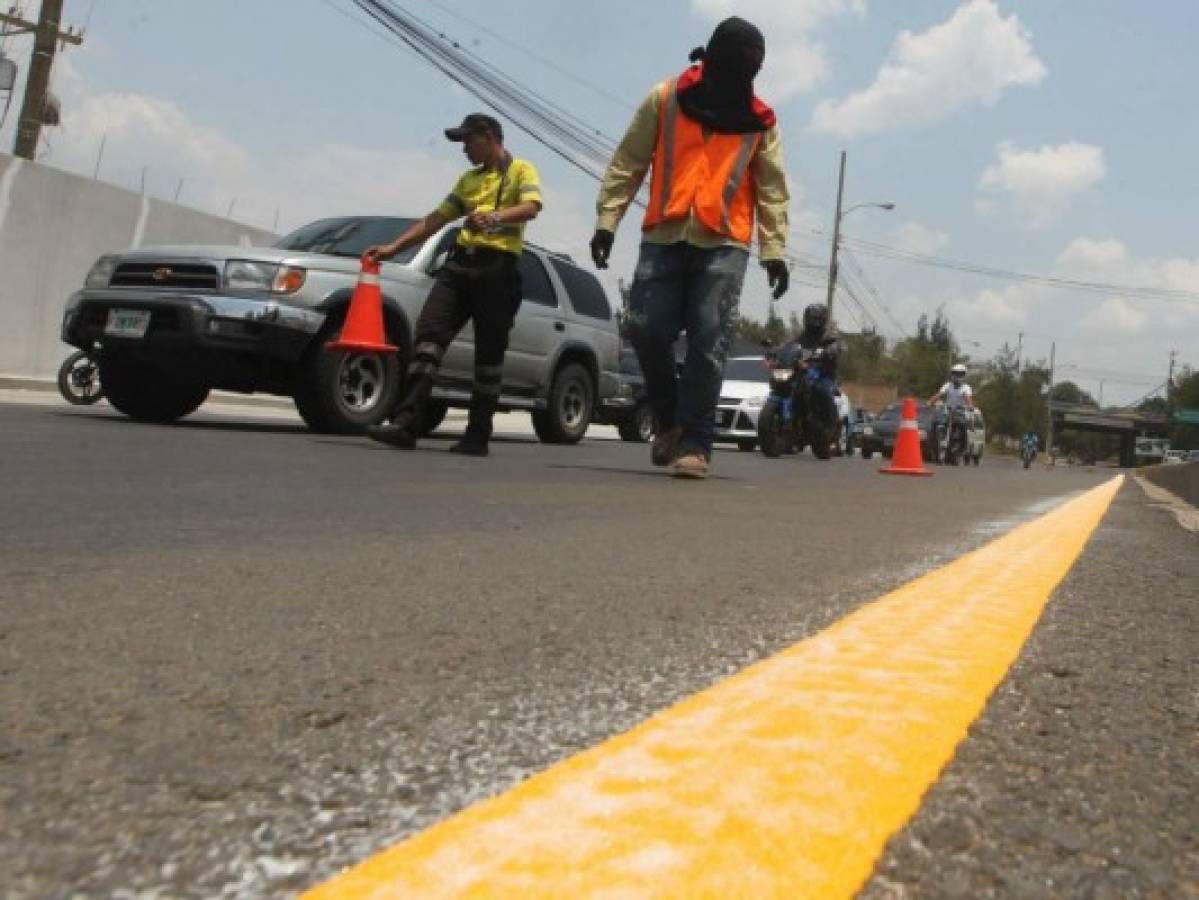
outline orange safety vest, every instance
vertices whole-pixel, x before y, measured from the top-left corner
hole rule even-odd
[[[752,237],[756,191],[749,165],[763,138],[760,132],[737,134],[705,133],[703,126],[683,113],[677,100],[677,79],[663,82],[659,107],[658,137],[652,164],[651,193],[642,230],[648,230],[664,222],[686,219],[694,212],[699,221],[712,231],[748,245]]]

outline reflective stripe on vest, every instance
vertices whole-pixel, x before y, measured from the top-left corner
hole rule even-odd
[[[680,111],[675,81],[663,83],[659,113],[659,134],[654,156],[650,199],[643,228],[647,230],[665,221],[680,220],[693,214],[710,230],[746,244],[751,242],[754,213],[755,192],[749,166],[761,140],[761,133],[734,135],[705,132],[702,126]]]

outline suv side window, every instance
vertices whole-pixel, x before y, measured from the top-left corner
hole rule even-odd
[[[606,321],[612,319],[612,311],[603,288],[595,277],[573,265],[555,257],[550,257],[550,261],[567,290],[571,304],[578,314]]]
[[[523,298],[527,301],[550,307],[558,307],[558,302],[555,293],[542,263],[535,254],[526,251],[520,255],[518,263],[518,271],[521,277]]]

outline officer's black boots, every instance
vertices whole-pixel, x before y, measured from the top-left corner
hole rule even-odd
[[[424,374],[413,377],[406,394],[387,424],[369,425],[366,430],[369,437],[376,441],[404,449],[411,449],[415,447],[417,439],[417,425],[421,412],[425,407],[433,386],[432,374]]]
[[[480,396],[476,395],[472,397],[466,431],[460,441],[451,446],[450,452],[473,456],[487,456],[489,452],[488,442],[492,432],[492,420],[498,404],[497,398],[493,396]]]

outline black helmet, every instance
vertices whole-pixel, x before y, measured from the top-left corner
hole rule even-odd
[[[829,318],[827,305],[819,304],[811,304],[804,309],[803,316],[803,327],[805,331],[820,333],[824,332],[828,324]]]

